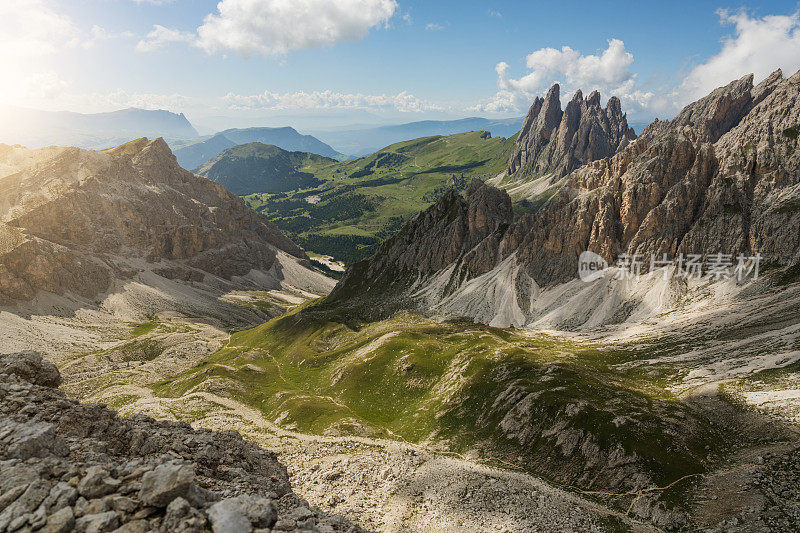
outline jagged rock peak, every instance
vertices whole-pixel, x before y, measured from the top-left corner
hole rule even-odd
[[[594,89],[585,99],[581,90],[577,90],[562,112],[560,100],[560,86],[554,83],[544,99],[536,97],[524,121],[507,169],[508,174],[515,174],[519,180],[538,177],[550,173],[559,178],[589,162],[613,155],[636,137],[634,131],[628,127],[626,115],[622,113],[620,100],[615,97],[610,98],[604,110],[601,105],[601,94]]]
[[[493,188],[476,179],[471,182],[463,196],[451,189],[432,206],[416,215],[404,225],[398,233],[382,244],[375,255],[350,267],[323,305],[347,310],[349,317],[369,320],[385,316],[403,305],[399,300],[413,284],[425,279],[452,264],[459,262],[467,278],[490,270],[496,262],[496,253],[501,235],[513,221],[513,211],[511,199],[505,191]]]
[[[685,107],[671,122],[671,128],[675,129],[688,126],[697,130],[705,141],[714,142],[738,123],[745,114],[749,111],[752,100],[753,80],[753,74],[749,74],[713,91],[708,95]]]

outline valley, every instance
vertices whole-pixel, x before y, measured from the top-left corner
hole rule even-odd
[[[796,333],[800,319],[770,312],[767,301],[707,308],[704,321],[688,320],[685,308],[652,321],[581,334],[561,332],[534,333],[449,321],[442,322],[406,313],[356,329],[330,320],[310,301],[263,325],[234,334],[188,318],[166,314],[134,328],[109,348],[61,363],[67,392],[85,401],[106,403],[123,414],[144,413],[159,419],[183,420],[212,429],[235,428],[252,440],[278,452],[297,491],[314,504],[377,530],[425,530],[434,523],[443,530],[490,529],[496,524],[511,530],[539,529],[556,522],[563,530],[648,531],[652,526],[671,527],[703,508],[703,517],[736,518],[745,529],[793,523],[795,470],[771,473],[773,463],[798,460],[798,435],[791,421],[797,407],[788,391],[797,381]],[[721,342],[717,331],[730,331],[725,321],[737,322],[740,316],[749,316],[741,334]],[[771,382],[769,412],[747,395]],[[491,516],[485,510],[492,508],[542,510],[532,513]],[[602,456],[608,449],[618,449],[614,468]],[[779,342],[791,351],[776,359],[780,349],[763,347]],[[744,352],[738,360],[727,355],[734,345]]]

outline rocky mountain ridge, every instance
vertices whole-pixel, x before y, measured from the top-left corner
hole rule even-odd
[[[688,106],[670,122],[655,121],[638,138],[612,156],[590,162],[568,174],[563,181],[552,186],[547,203],[513,223],[509,218],[505,194],[476,183],[461,201],[449,195],[410,222],[366,263],[352,266],[330,297],[329,305],[364,309],[369,318],[384,316],[398,308],[439,309],[452,316],[463,316],[500,326],[522,326],[539,316],[535,302],[542,290],[576,279],[579,253],[590,249],[611,263],[622,253],[645,256],[684,253],[761,255],[774,264],[786,266],[800,263],[800,152],[796,151],[800,108],[800,72],[785,80],[779,70],[754,87],[751,75],[735,81]],[[540,131],[554,137],[559,111],[552,100],[534,105],[533,119],[525,121],[520,138],[541,139]],[[362,287],[376,287],[391,271],[392,287],[376,307],[365,304]],[[496,228],[480,242],[452,236],[469,234],[478,227]],[[408,262],[401,259],[434,253],[435,261]],[[480,197],[495,197],[494,209],[481,208]],[[454,231],[426,231],[438,225],[449,225]],[[474,221],[467,216],[474,209],[483,215]],[[360,298],[352,307],[342,296]],[[632,302],[627,314],[639,304]],[[550,151],[552,142],[541,145]],[[403,237],[418,234],[418,240]]]
[[[223,187],[180,168],[163,139],[140,139],[113,149],[97,152],[71,148],[52,147],[34,151],[18,146],[0,146],[0,305],[30,300],[42,291],[91,299],[112,289],[116,280],[130,280],[147,268],[168,279],[186,282],[200,282],[209,275],[227,280],[248,276],[255,271],[269,274],[273,282],[297,283],[309,289],[326,289],[327,279],[312,272],[306,254],[271,224],[248,208],[244,202]],[[291,269],[305,274],[292,279]],[[254,283],[263,287],[270,283]]]

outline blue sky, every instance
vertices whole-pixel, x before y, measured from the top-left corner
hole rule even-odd
[[[781,66],[788,76],[800,67],[800,24],[797,1],[735,2],[697,0],[690,2],[563,2],[360,0],[71,0],[11,0],[0,7],[0,38],[6,67],[0,75],[0,102],[11,105],[90,112],[133,106],[184,111],[193,120],[213,126],[252,120],[312,119],[324,123],[398,121],[467,116],[521,116],[535,95],[543,93],[555,80],[563,84],[562,99],[578,88],[618,94],[633,120],[646,121],[655,116],[669,117],[683,104],[717,86],[754,70],[759,77]]]

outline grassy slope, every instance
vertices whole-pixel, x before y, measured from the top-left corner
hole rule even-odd
[[[287,151],[276,146],[254,142],[235,146],[224,151],[219,155],[200,166],[195,172],[221,184],[235,194],[264,193],[276,193],[294,190],[299,188],[315,186],[321,183],[310,173],[296,170],[313,165],[324,166],[336,162],[333,159],[305,152]]]
[[[297,169],[313,175],[321,184],[285,194],[255,194],[244,197],[249,205],[269,218],[292,239],[311,251],[328,255],[347,262],[352,262],[369,256],[380,242],[399,228],[403,221],[431,204],[449,187],[463,188],[471,177],[489,179],[504,170],[513,140],[501,138],[488,138],[480,131],[446,136],[437,136],[396,143],[370,156],[340,163],[311,163]]]
[[[227,390],[236,399],[261,410],[268,418],[305,432],[348,431],[360,426],[370,435],[441,445],[461,453],[475,449],[481,457],[499,457],[559,483],[594,490],[628,490],[640,472],[661,486],[708,468],[707,455],[721,452],[720,443],[731,440],[721,430],[668,392],[658,376],[620,370],[616,365],[641,356],[634,350],[618,350],[542,335],[532,335],[465,323],[434,323],[407,313],[353,330],[312,313],[304,312],[278,318],[261,326],[234,335],[226,347],[184,375],[154,387],[158,395],[177,396],[196,390]],[[614,450],[622,450],[617,468],[606,469]],[[592,461],[593,448],[603,455]]]

